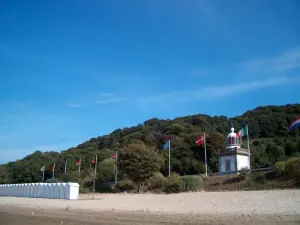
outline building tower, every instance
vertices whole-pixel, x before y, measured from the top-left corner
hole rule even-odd
[[[227,136],[226,139],[226,150],[222,152],[220,152],[219,157],[219,173],[220,175],[231,174],[237,174],[243,169],[249,169],[249,153],[248,149],[245,149],[241,148],[240,143],[240,137],[234,132],[234,128],[232,126],[231,131]]]

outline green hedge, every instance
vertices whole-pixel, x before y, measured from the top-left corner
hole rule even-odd
[[[118,185],[117,185],[119,189],[121,192],[124,191],[132,191],[134,188],[134,183],[132,181],[125,179],[127,180],[122,180],[118,182]]]
[[[180,177],[179,175],[175,174],[174,174],[169,177],[167,177],[167,179],[165,191],[168,193],[177,193],[181,192],[198,191],[203,189],[204,187],[204,182],[201,176],[193,175],[189,175]]]
[[[178,193],[182,191],[183,187],[183,183],[180,176],[176,174],[172,174],[171,176],[167,177],[166,187],[165,188],[165,192],[170,193]]]
[[[286,170],[286,174],[291,178],[292,178],[298,182],[300,182],[300,157],[296,157],[298,158],[292,158],[286,161],[286,166],[285,164]]]
[[[283,175],[288,177],[298,182],[300,182],[300,157],[295,157],[291,158],[286,161],[281,161],[276,163],[275,166],[279,175]]]
[[[198,191],[203,189],[204,187],[204,182],[201,176],[191,175],[189,176],[185,176],[181,177],[182,185],[182,192],[194,191]]]
[[[151,178],[147,180],[147,184],[148,190],[158,193],[162,192],[165,187],[166,183],[166,178],[162,175],[164,174],[158,173],[154,173],[152,177]]]

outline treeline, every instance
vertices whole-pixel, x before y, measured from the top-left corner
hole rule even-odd
[[[288,125],[300,114],[300,104],[291,104],[283,106],[269,106],[259,107],[249,111],[238,117],[230,118],[223,116],[210,116],[201,114],[177,118],[170,120],[162,120],[155,118],[146,121],[142,124],[128,128],[118,129],[107,135],[93,138],[77,146],[61,152],[41,152],[37,151],[21,160],[0,166],[0,183],[40,182],[42,178],[41,166],[46,165],[45,179],[52,179],[51,165],[56,164],[55,177],[64,181],[80,179],[84,186],[89,186],[94,174],[93,160],[96,154],[99,162],[97,166],[98,182],[114,182],[114,161],[111,157],[117,150],[121,152],[129,146],[140,145],[145,145],[148,151],[156,151],[163,162],[158,171],[166,176],[168,172],[168,152],[161,149],[166,137],[171,137],[171,171],[180,175],[192,175],[204,172],[204,148],[195,146],[195,140],[206,131],[207,137],[207,150],[209,173],[218,172],[218,154],[225,149],[225,139],[230,130],[232,122],[236,132],[247,124],[249,128],[251,153],[252,153],[251,163],[253,168],[271,166],[278,161],[286,160],[290,157],[300,155],[300,147],[299,128],[291,132]],[[119,164],[119,179],[123,179],[129,171]],[[78,159],[82,159],[80,175],[76,164]],[[68,163],[66,176],[64,172],[66,159]]]

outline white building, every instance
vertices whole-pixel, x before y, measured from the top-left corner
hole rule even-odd
[[[226,150],[222,152],[220,152],[219,159],[219,173],[220,175],[229,174],[237,174],[243,169],[249,169],[250,161],[250,150],[241,148],[240,143],[240,139],[234,131],[234,128],[231,128],[231,133],[229,133],[226,139]]]

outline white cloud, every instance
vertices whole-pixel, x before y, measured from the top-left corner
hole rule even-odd
[[[223,74],[230,74],[234,77],[242,77],[244,78],[248,76],[263,77],[267,77],[285,75],[289,72],[294,69],[300,69],[300,47],[296,47],[289,50],[284,51],[273,57],[257,58],[252,60],[237,62],[230,64],[224,65],[220,64],[211,66],[213,67],[203,68],[198,68],[191,70],[190,74],[194,75],[195,77],[214,76],[220,76]]]
[[[244,69],[244,72],[281,72],[297,68],[300,68],[300,48],[296,48],[291,50],[286,51],[275,57],[258,59],[251,61],[243,63],[241,63],[242,69]]]
[[[183,103],[194,102],[210,99],[210,100],[214,99],[218,99],[247,92],[254,90],[275,86],[279,86],[291,83],[299,82],[300,80],[296,78],[280,77],[271,79],[252,81],[240,83],[223,85],[209,86],[202,87],[196,90],[190,91],[191,90],[186,90],[153,96],[143,98],[139,99],[140,106],[142,107],[149,106],[153,107],[154,106],[162,106],[168,103],[183,104]]]
[[[95,104],[106,104],[120,102],[127,100],[127,98],[119,97],[111,97],[113,98],[102,99],[104,100],[99,100],[95,101]]]
[[[87,101],[84,103],[73,103],[67,104],[67,107],[76,108],[80,108],[89,106],[93,105],[102,104],[109,104],[122,102],[128,100],[128,98],[123,97],[119,97],[112,93],[99,93],[101,94],[96,94],[95,100],[96,99],[98,100],[91,101]]]

